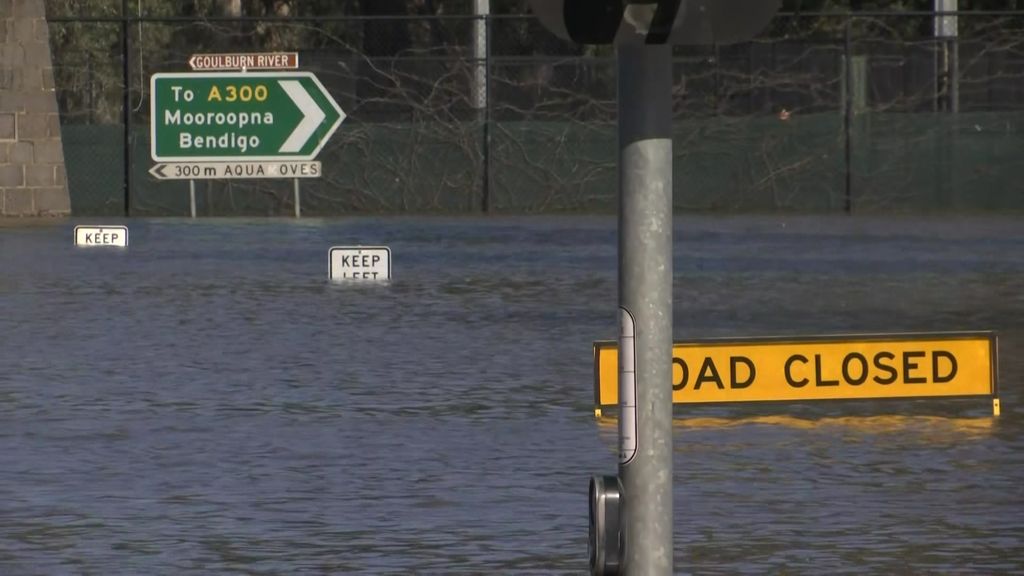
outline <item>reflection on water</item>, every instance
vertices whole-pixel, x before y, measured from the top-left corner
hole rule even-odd
[[[805,430],[833,428],[858,434],[897,434],[921,436],[923,440],[934,439],[952,434],[965,437],[989,435],[996,427],[997,417],[956,418],[937,416],[892,415],[804,418],[781,415],[765,415],[729,418],[721,417],[683,417],[673,419],[673,426],[679,430],[731,428],[747,426],[777,426]],[[617,437],[618,419],[609,415],[595,419],[604,434],[610,432],[611,437]]]
[[[132,247],[122,252],[73,250],[70,223],[0,230],[0,574],[337,574],[360,573],[578,574],[586,571],[586,492],[589,475],[615,473],[615,418],[593,419],[591,342],[615,336],[616,246],[615,217],[491,218],[131,221]],[[674,316],[676,338],[992,329],[999,333],[1002,416],[994,419],[986,402],[823,403],[678,409],[674,439],[676,565],[681,574],[1024,574],[1024,433],[1022,399],[1024,324],[1024,227],[1014,218],[677,217]],[[337,286],[327,281],[327,248],[352,244],[391,246],[394,280],[387,286]]]

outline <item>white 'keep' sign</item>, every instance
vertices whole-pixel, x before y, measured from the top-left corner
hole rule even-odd
[[[87,247],[98,246],[128,247],[128,230],[126,226],[76,226],[74,230],[75,245]]]
[[[381,246],[340,246],[329,248],[329,275],[331,280],[354,281],[386,281],[391,279],[391,253],[390,248]]]

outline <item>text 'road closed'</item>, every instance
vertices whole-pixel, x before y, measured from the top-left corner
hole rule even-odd
[[[962,396],[994,396],[996,392],[996,339],[992,333],[953,333],[891,336],[861,336],[789,340],[772,339],[690,342],[676,342],[673,347],[672,370],[673,403],[704,403]],[[597,406],[612,406],[618,404],[618,351],[616,342],[597,342],[595,346],[595,398]]]

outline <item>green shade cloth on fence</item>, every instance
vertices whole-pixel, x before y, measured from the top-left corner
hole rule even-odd
[[[846,166],[843,122],[836,112],[805,115],[696,119],[675,124],[674,199],[677,210],[764,211],[841,211],[845,203],[847,167],[850,172],[853,211],[1024,210],[1024,182],[1016,176],[1024,170],[1024,113],[904,114],[863,113],[852,119],[850,165]],[[304,214],[323,216],[370,212],[466,212],[479,210],[482,187],[482,126],[475,122],[366,124],[352,122],[344,125],[321,154],[323,178],[301,181]],[[497,122],[492,127],[490,187],[492,209],[507,212],[614,210],[617,184],[615,126],[607,123],[557,122]],[[120,125],[67,125],[62,127],[73,212],[79,215],[118,215],[123,207],[123,151]],[[196,181],[201,215],[282,215],[291,214],[292,180]],[[188,181],[161,182],[151,178],[147,134],[139,133],[133,148],[133,204],[139,216],[186,215],[188,211]]]

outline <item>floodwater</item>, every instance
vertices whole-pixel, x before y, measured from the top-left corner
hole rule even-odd
[[[616,473],[616,423],[593,418],[592,342],[616,337],[616,218],[614,217],[377,218],[325,220],[129,220],[131,238],[128,250],[73,248],[71,222],[0,229],[0,575],[102,574],[583,574],[587,568],[587,486],[590,475]],[[995,329],[999,335],[1002,417],[994,418],[986,399],[678,407],[675,436],[675,569],[681,574],[1024,574],[1024,226],[1020,217],[678,217],[675,222],[675,338]],[[394,281],[387,285],[339,286],[326,281],[329,246],[386,244],[392,248]]]

